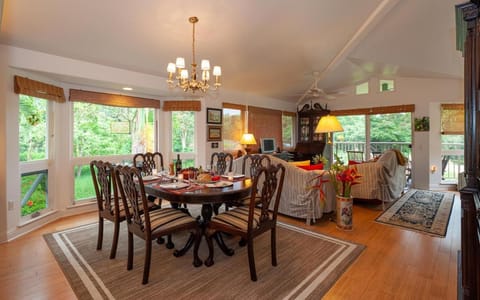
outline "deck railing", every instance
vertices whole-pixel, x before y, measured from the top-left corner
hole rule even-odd
[[[442,182],[456,183],[459,173],[464,171],[464,159],[463,144],[454,143],[446,144],[445,143],[441,145],[443,149],[452,149],[450,150],[442,150]],[[402,142],[372,142],[370,145],[370,153],[363,159],[368,159],[389,149],[398,149],[411,161],[411,150],[410,143]],[[366,142],[340,142],[336,141],[334,144],[334,151],[344,162],[348,162],[347,151],[351,150],[362,151],[365,153],[366,149]]]

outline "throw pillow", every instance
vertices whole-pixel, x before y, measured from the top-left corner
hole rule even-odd
[[[353,160],[349,160],[348,165],[350,165],[361,164],[362,162],[357,161]]]
[[[307,160],[303,161],[297,161],[287,162],[291,165],[298,166],[309,166],[310,164],[310,160]]]
[[[313,170],[323,170],[323,164],[319,163],[321,164],[317,164],[305,166],[298,166],[298,167],[308,171]]]

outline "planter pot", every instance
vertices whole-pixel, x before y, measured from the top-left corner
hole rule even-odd
[[[338,228],[345,230],[352,230],[353,226],[353,197],[344,197],[336,195],[336,224]]]

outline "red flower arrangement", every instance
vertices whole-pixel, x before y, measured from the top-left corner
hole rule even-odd
[[[343,164],[343,163],[337,155],[335,155],[336,161],[332,165],[330,170],[326,171],[329,175],[329,180],[323,178],[324,174],[318,176],[314,179],[318,179],[318,183],[311,188],[320,189],[320,197],[324,202],[324,195],[323,191],[322,186],[325,182],[331,181],[332,182],[337,196],[345,197],[347,198],[351,197],[351,187],[356,184],[361,183],[358,179],[362,176],[359,174],[355,165],[347,166]]]

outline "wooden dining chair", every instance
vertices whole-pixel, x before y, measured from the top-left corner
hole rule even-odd
[[[134,155],[133,160],[133,165],[141,170],[145,176],[146,175],[152,175],[152,170],[156,168],[159,172],[164,170],[163,155],[159,152],[147,152],[145,153],[138,153]]]
[[[134,246],[133,239],[134,235],[142,238],[145,242],[145,253],[144,268],[142,284],[148,283],[151,259],[152,244],[152,240],[165,235],[169,235],[180,231],[189,230],[194,236],[194,256],[193,265],[196,267],[202,265],[198,252],[202,231],[197,220],[186,213],[180,210],[172,208],[162,208],[155,210],[150,210],[149,202],[146,196],[144,184],[140,171],[136,167],[120,166],[114,168],[114,186],[118,184],[118,189],[113,189],[120,192],[120,197],[125,205],[132,208],[126,211],[126,219],[128,227],[128,251],[127,270],[133,269],[133,260]],[[176,250],[173,255],[178,255]]]
[[[110,255],[110,259],[115,259],[119,236],[120,223],[126,220],[126,216],[123,204],[113,192],[112,188],[113,166],[108,162],[94,160],[90,162],[90,169],[97,201],[99,221],[98,227],[97,250],[101,250],[103,242],[104,222],[104,218],[114,223],[114,231],[112,245]]]
[[[219,152],[214,152],[211,156],[210,167],[212,171],[216,169],[216,175],[224,175],[232,171],[233,163],[233,155],[229,153]]]
[[[285,172],[285,167],[281,164],[265,167],[261,167],[258,171],[252,185],[251,200],[248,207],[238,207],[222,213],[212,218],[207,226],[206,233],[206,237],[209,250],[209,255],[205,263],[206,267],[213,265],[213,258],[214,254],[212,236],[221,232],[225,232],[230,234],[239,236],[247,241],[250,275],[252,282],[257,280],[254,256],[254,238],[265,232],[270,231],[271,237],[271,259],[273,267],[277,265],[276,250],[276,225],[279,202],[282,191]],[[255,198],[258,194],[260,197],[261,206],[255,206]],[[273,200],[273,210],[269,209],[270,205]]]
[[[267,155],[257,154],[248,154],[243,157],[242,164],[242,174],[249,177],[254,180],[260,168],[270,166],[272,160]],[[237,201],[239,203],[232,203],[227,206],[238,206],[238,204],[245,206],[249,205],[251,198],[250,196]],[[259,199],[257,196],[254,200],[258,203]]]

